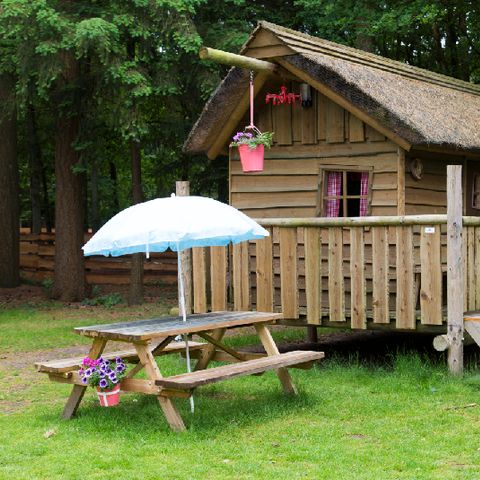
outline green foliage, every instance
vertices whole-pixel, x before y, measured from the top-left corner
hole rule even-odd
[[[47,278],[42,281],[42,285],[46,292],[48,296],[50,296],[52,292],[54,284],[54,282],[53,278]]]
[[[273,142],[274,132],[262,132],[253,130],[255,131],[249,132],[251,131],[238,132],[233,138],[233,140],[230,144],[231,147],[237,147],[240,145],[247,145],[251,148],[254,148],[259,145],[263,145],[267,148],[270,148]]]
[[[112,308],[114,306],[125,302],[121,294],[117,292],[113,292],[108,294],[100,295],[93,298],[83,300],[81,305],[90,306],[103,306],[108,308]]]
[[[365,48],[382,55],[460,78],[480,82],[480,5],[472,0],[446,1],[422,0],[285,0],[250,1],[242,0],[135,0],[59,2],[51,0],[2,0],[0,14],[0,70],[16,72],[19,119],[19,149],[22,190],[22,222],[27,224],[30,217],[28,109],[31,104],[36,114],[36,126],[42,157],[45,191],[43,214],[53,207],[55,186],[53,162],[58,113],[78,113],[81,118],[80,134],[75,146],[81,155],[80,173],[86,173],[88,181],[87,195],[88,217],[86,226],[100,225],[120,209],[131,205],[131,140],[141,142],[143,186],[146,199],[170,194],[174,189],[174,180],[190,179],[192,192],[227,200],[227,167],[224,158],[210,163],[203,155],[189,158],[182,153],[182,144],[208,98],[229,67],[199,61],[196,51],[201,44],[237,53],[259,20],[266,20],[356,47]],[[72,61],[77,61],[79,77],[69,78]]]

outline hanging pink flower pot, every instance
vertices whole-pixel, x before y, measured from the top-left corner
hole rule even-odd
[[[119,405],[120,395],[120,385],[117,385],[111,389],[106,389],[102,390],[100,387],[96,387],[97,393],[99,400],[101,406],[106,407],[110,407]]]
[[[263,171],[264,165],[264,145],[260,144],[252,148],[246,144],[242,144],[237,146],[238,148],[243,172],[254,172]]]

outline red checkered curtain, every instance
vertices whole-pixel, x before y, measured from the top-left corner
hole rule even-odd
[[[327,197],[336,196],[340,197],[342,192],[342,172],[327,172]],[[340,198],[333,199],[327,199],[326,206],[326,217],[338,217],[340,209]]]
[[[369,172],[362,172],[360,182],[361,182],[360,187],[360,196],[361,194],[360,203],[360,211],[359,213],[361,217],[368,215],[368,199],[369,177]]]

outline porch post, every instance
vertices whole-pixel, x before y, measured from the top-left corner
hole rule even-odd
[[[188,315],[192,313],[192,249],[187,249],[177,253],[177,254],[181,256],[182,272],[185,300],[185,311]],[[190,196],[190,186],[189,181],[176,181],[176,196]],[[179,293],[178,297],[180,303],[180,280],[179,283]],[[179,302],[179,312],[181,312],[181,307]]]
[[[464,285],[462,251],[462,165],[447,165],[447,172],[447,287],[447,323],[448,361],[449,370],[452,374],[459,375],[463,374],[463,345],[464,327],[463,323],[464,305]]]

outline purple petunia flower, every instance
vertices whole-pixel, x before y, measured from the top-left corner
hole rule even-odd
[[[108,385],[108,381],[106,379],[102,379],[101,381],[100,379],[99,386],[102,388],[106,388]]]
[[[121,358],[120,357],[116,357],[115,362],[116,360],[116,364],[123,364],[123,362]]]
[[[84,374],[87,378],[91,376],[93,374],[94,370],[90,368],[88,368],[85,372]]]
[[[253,134],[248,132],[245,134],[248,138],[252,138],[253,136]]]
[[[85,371],[84,368],[80,368],[78,371],[78,374],[81,376],[83,376]]]
[[[118,382],[118,380],[116,376],[112,377],[110,377],[110,381],[114,384],[117,384]]]
[[[121,365],[117,365],[116,369],[116,373],[121,373],[125,370],[125,366],[123,364]]]
[[[82,384],[87,385],[88,381],[88,378],[87,377],[83,377],[81,380]]]
[[[99,371],[98,374],[99,378],[103,378],[105,377],[105,373],[101,371]]]

